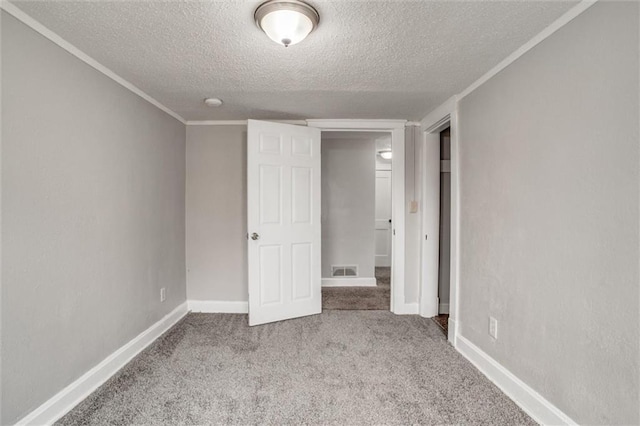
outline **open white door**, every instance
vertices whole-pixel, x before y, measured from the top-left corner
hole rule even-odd
[[[391,221],[392,213],[392,170],[376,170],[375,193],[375,267],[391,267],[392,234],[392,225]]]
[[[320,152],[321,134],[319,129],[278,123],[248,120],[247,174],[248,198],[248,232],[249,326],[321,313],[321,165]]]
[[[439,257],[440,185],[440,138],[439,133],[425,133],[422,157],[422,182],[423,186],[422,193],[422,235],[428,236],[421,243],[421,277],[422,282],[420,296],[420,315],[424,317],[432,317],[438,315],[438,279]]]

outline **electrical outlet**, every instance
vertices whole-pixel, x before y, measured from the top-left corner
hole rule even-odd
[[[489,316],[489,335],[495,339],[497,339],[498,327],[498,320],[493,317]]]
[[[163,302],[166,300],[166,290],[164,287],[160,289],[160,301]]]

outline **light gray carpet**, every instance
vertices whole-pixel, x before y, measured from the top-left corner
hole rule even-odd
[[[326,287],[322,288],[322,310],[390,310],[390,267],[376,267],[375,272],[377,283],[376,287]]]
[[[84,401],[58,422],[65,425],[115,424],[273,424],[474,424],[497,425],[534,424],[519,408],[449,345],[433,320],[414,316],[398,316],[382,311],[328,311],[319,315],[248,328],[246,315],[226,314],[190,314]]]

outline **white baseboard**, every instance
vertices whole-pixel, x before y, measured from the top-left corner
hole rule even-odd
[[[439,314],[449,314],[449,303],[439,303]]]
[[[248,313],[248,301],[226,301],[204,300],[188,300],[188,306],[190,311],[200,313],[241,313],[245,314]]]
[[[419,314],[419,304],[417,303],[406,303],[398,306],[394,309],[393,313],[399,315],[415,315]]]
[[[544,425],[576,425],[577,423],[504,367],[464,337],[458,335],[456,339],[456,349],[485,375],[530,416],[538,423]]]
[[[447,339],[454,347],[456,346],[457,330],[456,325],[457,327],[456,321],[450,316],[448,320],[448,332]]]
[[[110,355],[75,381],[63,389],[39,407],[16,423],[16,425],[48,425],[52,424],[63,416],[105,382],[150,344],[173,326],[188,313],[187,303],[185,302],[126,344]]]
[[[322,278],[322,287],[373,287],[377,286],[377,281],[375,277],[355,277],[353,278]]]

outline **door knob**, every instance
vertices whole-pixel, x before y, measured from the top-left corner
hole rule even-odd
[[[254,232],[254,233],[251,234],[251,239],[254,240],[254,241],[260,239],[259,234],[258,234]]]

